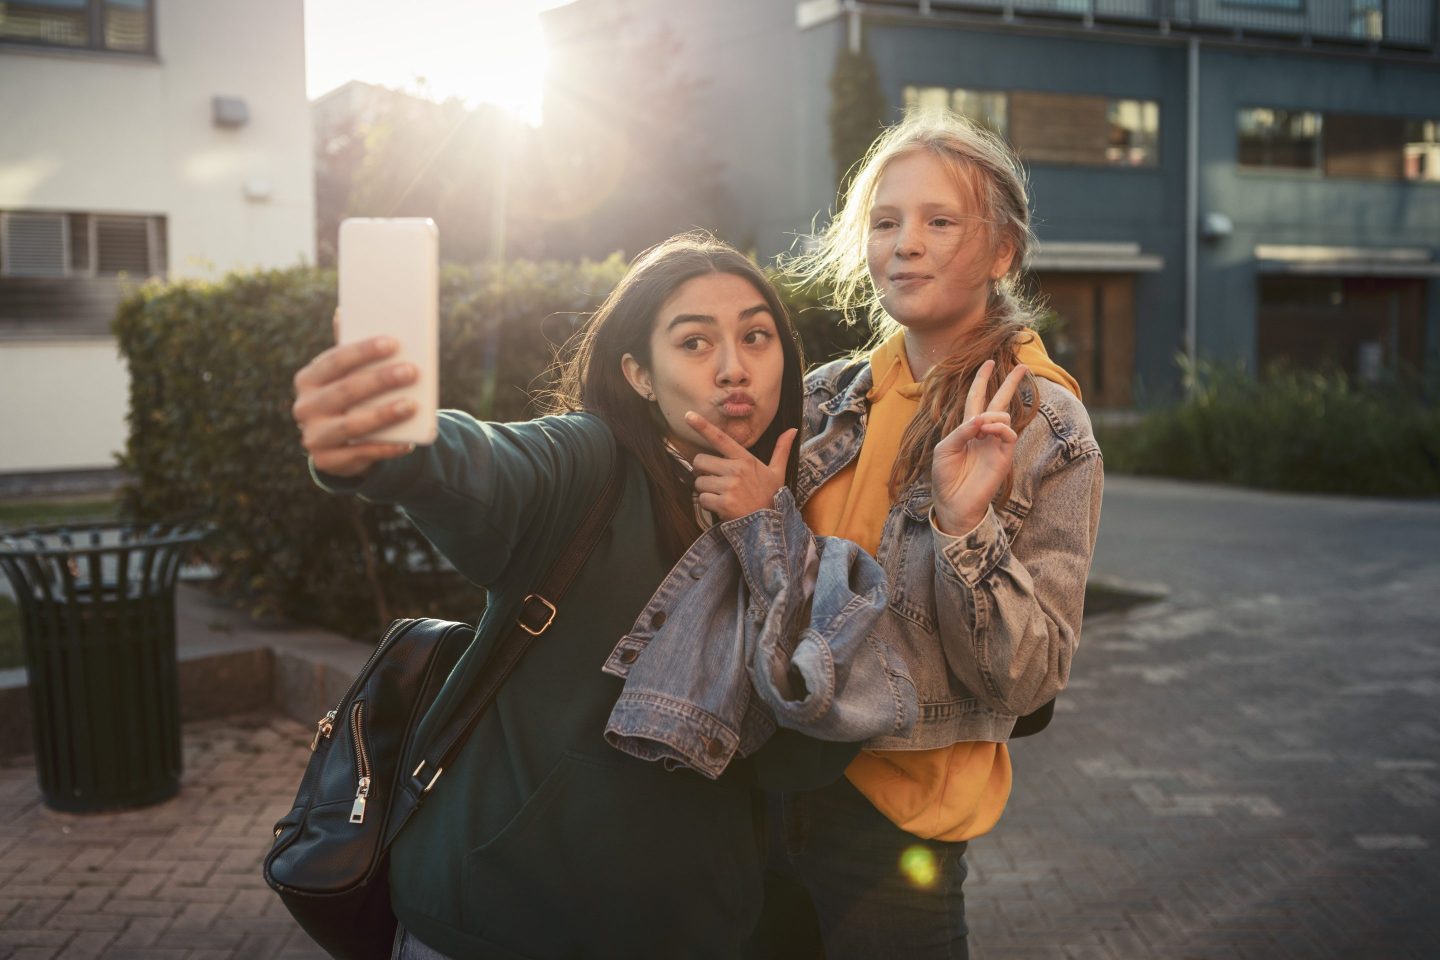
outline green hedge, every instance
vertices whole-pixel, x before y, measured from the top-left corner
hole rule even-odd
[[[1226,483],[1276,490],[1391,496],[1434,496],[1440,493],[1440,409],[1424,399],[1436,393],[1410,381],[1358,386],[1338,370],[1304,371],[1278,366],[1259,379],[1238,368],[1204,364],[1184,370],[1188,396],[1181,403],[1151,412],[1135,427],[1099,431],[1109,470]]]
[[[324,494],[312,485],[289,411],[295,371],[332,341],[331,321],[336,299],[335,273],[311,267],[227,276],[223,281],[147,285],[130,295],[121,306],[114,328],[131,370],[130,437],[120,465],[133,479],[122,495],[125,514],[145,519],[185,515],[207,518],[218,528],[204,548],[221,590],[260,613],[278,614],[364,638],[394,616],[429,615],[460,619],[475,616],[484,597],[458,580],[395,510]],[[623,274],[624,263],[618,256],[599,263],[515,262],[467,269],[447,266],[441,277],[441,403],[501,421],[532,416],[531,396],[546,387],[555,352]],[[833,314],[814,307],[818,300],[791,293],[808,356],[817,361],[860,343],[861,331],[836,325]]]

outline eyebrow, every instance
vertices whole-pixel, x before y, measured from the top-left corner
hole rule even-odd
[[[939,210],[948,211],[959,209],[961,205],[944,201],[928,201],[919,205],[919,209],[923,212],[930,212]],[[873,204],[870,211],[872,215],[878,213],[894,213],[900,210],[899,205],[887,204]]]
[[[702,314],[679,314],[668,322],[666,328],[667,332],[685,323],[694,322],[711,325],[715,325],[717,321],[714,316]],[[742,320],[748,319],[760,313],[771,314],[772,312],[768,304],[760,303],[741,311],[738,317]]]

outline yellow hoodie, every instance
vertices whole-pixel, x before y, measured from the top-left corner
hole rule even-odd
[[[846,776],[875,807],[899,827],[918,836],[949,841],[969,840],[990,830],[1002,814],[1011,788],[1011,765],[1005,744],[978,741],[957,743],[940,749],[909,751],[862,751],[847,769]],[[911,376],[901,330],[877,347],[870,356],[874,385],[867,396],[870,406],[866,432],[858,458],[815,492],[802,511],[813,533],[849,538],[874,555],[890,508],[889,479],[905,428],[916,413],[922,386]],[[1032,335],[1018,350],[1019,359],[1036,376],[1052,381],[1080,396],[1079,383],[1049,358],[1039,337]]]

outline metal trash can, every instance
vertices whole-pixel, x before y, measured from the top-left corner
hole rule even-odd
[[[39,784],[47,806],[65,812],[89,812],[153,804],[178,793],[181,768],[174,591],[183,549],[207,535],[209,528],[192,523],[145,525],[110,523],[86,526],[47,527],[0,533],[0,564],[13,587],[20,611]]]

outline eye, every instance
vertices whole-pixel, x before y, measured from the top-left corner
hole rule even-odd
[[[871,228],[872,231],[878,231],[892,229],[899,225],[894,219],[888,218],[883,218],[872,223]]]
[[[763,327],[759,327],[751,330],[744,335],[743,342],[748,345],[762,345],[774,338],[775,334],[772,330]]]
[[[697,352],[702,349],[706,344],[705,338],[696,335],[685,338],[680,345],[681,349],[688,352]]]
[[[930,222],[931,226],[942,228],[954,226],[958,226],[958,221],[948,217],[935,217]]]

